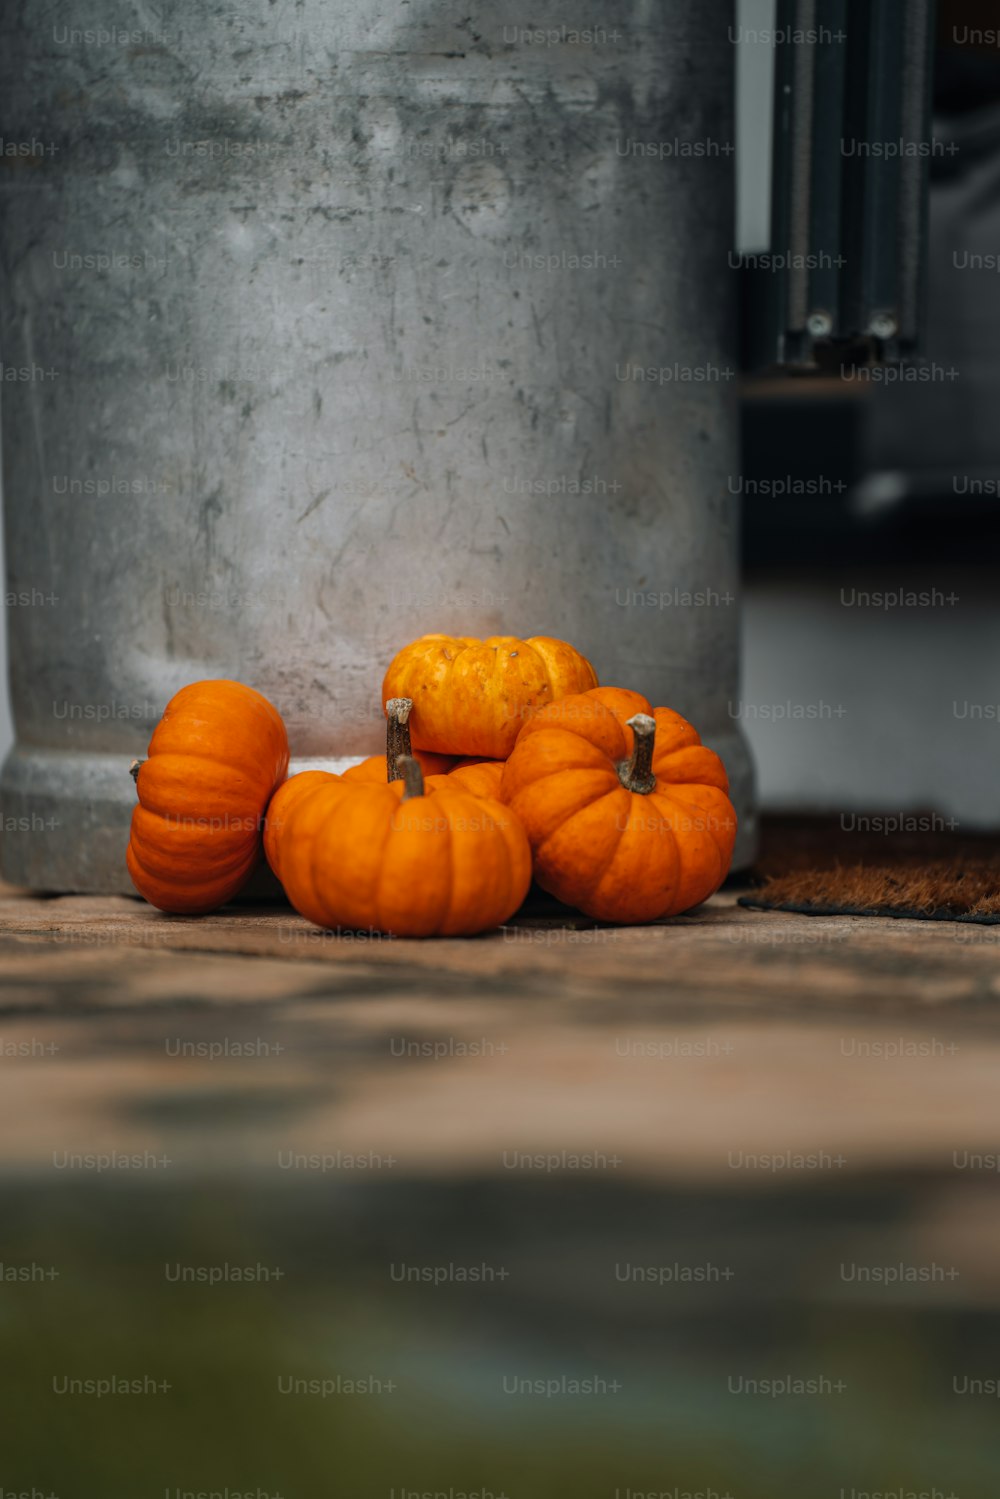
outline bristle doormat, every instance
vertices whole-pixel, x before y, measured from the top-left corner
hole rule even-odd
[[[769,818],[763,826],[761,855],[751,877],[758,888],[738,899],[742,907],[819,916],[847,915],[890,917],[1000,925],[1000,837],[959,835],[930,813],[925,816],[897,820],[899,831],[890,818]]]

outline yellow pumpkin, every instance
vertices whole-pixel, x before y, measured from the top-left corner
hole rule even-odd
[[[423,636],[397,653],[383,681],[383,704],[395,698],[411,698],[410,733],[414,748],[449,755],[507,759],[523,724],[537,711],[567,695],[597,687],[597,675],[588,660],[566,642],[542,636],[525,639],[501,635],[484,639],[438,635]]]

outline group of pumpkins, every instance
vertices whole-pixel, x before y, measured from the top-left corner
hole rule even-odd
[[[262,849],[294,908],[323,928],[372,930],[400,937],[471,935],[505,923],[522,904],[532,879],[544,890],[595,919],[619,923],[646,922],[691,908],[717,890],[729,868],[737,826],[723,763],[682,716],[626,689],[599,687],[593,667],[574,647],[549,637],[474,639],[429,634],[400,650],[386,673],[381,696],[387,719],[387,751],[339,774],[312,770],[287,777],[289,746],[281,716],[259,692],[233,681],[198,681],[175,694],[153,734],[147,759],[131,766],[138,793],[126,859],[131,877],[140,894],[166,913],[205,914],[233,898],[252,875]]]

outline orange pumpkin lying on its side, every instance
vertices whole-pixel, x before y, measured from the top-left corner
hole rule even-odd
[[[289,752],[286,730],[279,714],[261,693],[234,681],[218,680],[191,684],[173,696],[151,738],[147,759],[132,766],[139,802],[133,813],[126,859],[130,875],[139,893],[164,912],[201,915],[223,905],[245,885],[259,859],[264,813],[275,788],[286,776]]]

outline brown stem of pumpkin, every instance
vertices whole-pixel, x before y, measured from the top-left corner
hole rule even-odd
[[[397,763],[400,773],[399,777],[404,783],[403,801],[415,797],[422,797],[425,793],[425,789],[422,770],[418,761],[410,755],[398,756]]]
[[[135,759],[130,763],[129,772],[134,782],[137,784],[139,772],[145,763],[145,760]]]
[[[656,777],[652,770],[652,763],[655,741],[655,720],[648,714],[637,714],[628,721],[628,726],[633,729],[634,741],[633,750],[629,759],[618,763],[618,774],[620,782],[627,790],[641,794],[650,794],[656,787]]]
[[[385,709],[387,717],[386,748],[387,782],[404,779],[398,765],[401,759],[412,755],[412,751],[408,721],[413,705],[412,700],[407,698],[394,698],[387,701]]]

